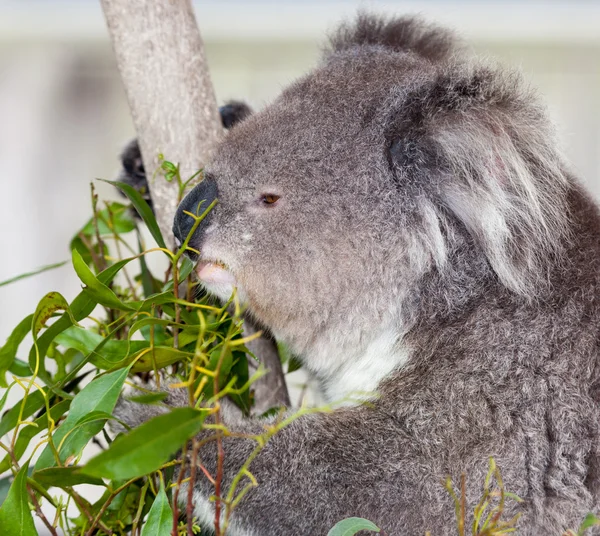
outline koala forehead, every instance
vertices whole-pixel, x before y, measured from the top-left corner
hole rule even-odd
[[[297,184],[311,196],[317,188],[321,192],[328,191],[327,184],[336,184],[335,191],[340,192],[340,186],[359,192],[365,189],[369,178],[384,172],[385,162],[384,151],[386,121],[390,114],[389,102],[392,95],[432,75],[433,67],[428,61],[409,52],[394,52],[377,45],[363,45],[334,53],[327,57],[322,65],[287,88],[276,101],[262,111],[250,117],[231,132],[221,145],[207,171],[215,175],[221,187],[233,189],[275,187],[279,184]]]

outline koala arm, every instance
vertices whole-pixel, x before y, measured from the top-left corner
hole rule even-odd
[[[274,435],[250,465],[250,471],[258,483],[235,508],[231,520],[231,535],[307,535],[326,534],[336,522],[349,517],[365,517],[378,524],[389,517],[390,501],[399,516],[406,516],[406,528],[413,526],[417,532],[424,524],[421,515],[428,516],[425,505],[415,512],[414,504],[423,504],[422,467],[415,463],[419,458],[412,440],[400,432],[394,421],[373,408],[360,406],[338,409],[331,413],[308,414],[300,417]],[[254,441],[237,437],[224,438],[223,495],[228,491],[233,478],[256,446]],[[201,475],[195,482],[196,514],[207,511],[214,517],[214,509],[207,509],[206,499],[215,492],[212,484]],[[252,420],[226,423],[231,430],[248,435],[264,433],[264,422]],[[201,461],[214,477],[216,470],[216,446],[212,442],[200,451]],[[239,492],[250,480],[244,479],[238,487]],[[420,519],[407,520],[415,513]],[[230,416],[225,412],[224,421]],[[429,522],[436,524],[431,516]]]
[[[368,518],[377,523],[389,516],[390,504],[408,517],[415,514],[414,504],[422,503],[422,474],[431,474],[432,468],[429,464],[417,464],[418,456],[413,440],[401,431],[395,421],[374,407],[359,406],[339,409],[332,412],[303,415],[275,434],[251,463],[249,469],[258,483],[235,508],[231,516],[228,535],[284,535],[325,534],[337,522],[344,518],[356,516]],[[225,403],[221,416],[222,421],[234,435],[223,438],[223,464],[221,496],[226,497],[234,478],[258,444],[250,437],[264,434],[267,426],[276,420],[243,419]],[[208,499],[215,494],[215,487],[201,471],[196,472],[194,499],[195,516],[202,524],[210,525],[214,520],[214,502]],[[135,409],[136,404],[126,402],[118,407],[117,415],[132,427],[162,410],[153,405]],[[214,478],[217,472],[217,441],[209,441],[200,449],[198,460]],[[418,518],[406,525],[421,529],[424,522],[421,516],[427,514],[424,509],[418,508]],[[244,476],[236,489],[240,491],[251,481]],[[179,405],[185,403],[182,395],[178,401],[169,396],[169,404]],[[197,439],[215,435],[212,430],[204,430]],[[179,497],[186,498],[188,493],[183,489]],[[390,498],[390,485],[396,490]],[[435,488],[442,488],[435,479]],[[434,522],[430,514],[428,522]]]

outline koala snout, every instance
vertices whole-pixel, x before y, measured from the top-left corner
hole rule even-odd
[[[187,212],[198,216],[203,214],[212,202],[216,200],[218,195],[218,190],[216,182],[213,177],[207,176],[189,192],[182,201],[177,209],[174,220],[173,228],[173,232],[179,244],[182,244],[186,239],[191,231],[195,221]],[[210,211],[199,224],[190,240],[189,245],[198,250],[203,240],[203,236],[210,223],[212,215],[212,211]]]

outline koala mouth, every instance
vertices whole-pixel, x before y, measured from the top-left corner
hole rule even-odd
[[[224,263],[217,261],[204,261],[200,260],[196,266],[196,272],[200,280],[208,286],[235,286],[237,281]]]

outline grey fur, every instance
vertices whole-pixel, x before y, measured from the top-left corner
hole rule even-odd
[[[260,484],[236,508],[231,535],[321,535],[347,515],[369,518],[392,535],[455,534],[453,505],[439,478],[467,473],[467,496],[472,505],[478,499],[490,455],[499,463],[507,488],[526,500],[508,510],[522,512],[519,535],[557,535],[600,506],[600,367],[599,352],[600,216],[595,205],[569,172],[557,148],[544,111],[516,75],[456,55],[446,31],[435,32],[412,19],[385,21],[362,15],[354,27],[343,27],[318,68],[286,89],[276,101],[238,126],[222,143],[208,171],[218,182],[220,202],[199,247],[205,260],[218,260],[226,264],[254,316],[299,355],[333,398],[349,394],[359,386],[375,386],[380,395],[368,405],[355,405],[298,419],[273,438],[250,468]],[[254,447],[248,439],[225,439],[225,485]],[[206,498],[214,491],[205,478],[196,483],[196,513],[207,521],[212,513]],[[259,433],[262,422],[230,418],[228,424],[238,432]],[[214,444],[201,451],[203,464],[214,473]],[[134,425],[150,416],[132,408],[122,415]],[[264,193],[282,196],[276,204],[263,204]],[[211,290],[225,298],[228,288],[216,287]]]

